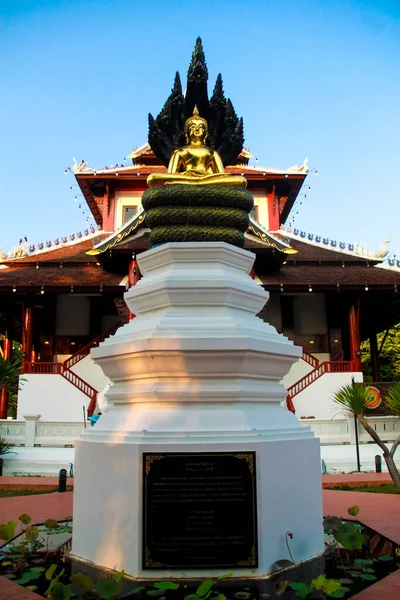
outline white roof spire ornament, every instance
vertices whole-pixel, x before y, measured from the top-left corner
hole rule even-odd
[[[77,161],[74,156],[73,159],[74,164],[72,168],[72,170],[74,174],[84,171],[88,165],[88,163],[83,160],[79,163]]]
[[[356,243],[355,244],[355,254],[369,258],[374,259],[382,260],[389,254],[389,250],[387,245],[390,241],[390,238],[386,238],[380,246],[379,250],[375,252],[369,250],[366,246]]]
[[[379,250],[375,253],[371,253],[371,257],[382,259],[386,257],[389,253],[389,248],[388,250],[387,244],[390,243],[390,238],[386,238],[382,244],[381,243]]]
[[[308,173],[309,170],[308,163],[309,160],[307,156],[304,160],[303,164],[300,166],[296,164],[288,168],[287,172],[290,173]]]

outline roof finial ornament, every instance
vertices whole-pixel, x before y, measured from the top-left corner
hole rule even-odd
[[[310,158],[306,157],[305,158],[302,165],[294,165],[288,168],[288,173],[308,173],[309,169],[308,164],[309,159]]]
[[[390,238],[386,238],[382,244],[381,244],[379,249],[377,252],[373,253],[369,253],[370,258],[384,259],[389,253],[389,249],[387,246],[388,243],[390,243]]]

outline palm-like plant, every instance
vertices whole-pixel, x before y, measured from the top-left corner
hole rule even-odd
[[[4,437],[0,437],[0,456],[3,455],[11,453],[14,446],[12,444],[8,443],[6,439]]]
[[[398,493],[400,493],[400,475],[398,470],[394,461],[394,455],[400,443],[400,436],[394,441],[390,449],[380,438],[376,431],[369,424],[364,413],[371,391],[369,387],[361,383],[357,383],[353,385],[346,385],[340,388],[334,395],[334,401],[346,411],[357,415],[359,421],[368,433],[382,450],[385,461],[390,475]],[[400,383],[396,383],[389,389],[386,401],[386,406],[392,415],[400,417]]]
[[[400,417],[400,383],[396,383],[390,387],[388,391],[386,399],[386,406],[392,415]]]
[[[5,389],[11,392],[17,392],[19,387],[20,361],[17,359],[9,361],[1,357],[0,358],[0,390]]]
[[[360,383],[357,383],[353,385],[346,385],[340,388],[334,395],[334,401],[347,411],[357,415],[358,416],[363,414],[368,396],[370,392],[370,388]]]

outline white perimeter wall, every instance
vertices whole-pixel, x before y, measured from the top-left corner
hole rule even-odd
[[[24,415],[40,414],[42,421],[52,421],[83,422],[83,406],[87,409],[90,399],[60,375],[50,374],[27,374],[23,376],[25,380],[19,392],[18,398],[17,419],[22,420]]]
[[[350,372],[348,373],[327,373],[323,375],[303,391],[294,397],[293,401],[296,412],[296,416],[300,419],[302,417],[313,417],[316,419],[322,419],[343,418],[340,408],[333,401],[333,395],[338,389],[344,385],[351,384],[353,376],[356,382],[363,382],[362,373],[358,372]]]

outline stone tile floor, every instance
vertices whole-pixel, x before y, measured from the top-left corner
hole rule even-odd
[[[324,515],[332,515],[350,518],[346,510],[351,506],[356,504],[361,508],[357,520],[400,545],[400,496],[387,494],[375,494],[363,492],[347,492],[330,489],[323,489],[323,496]],[[48,518],[62,520],[72,516],[73,498],[73,492],[55,493],[7,498],[0,498],[0,524],[12,519],[17,519],[21,513],[26,512],[32,516],[33,523],[41,523]],[[356,600],[400,600],[400,570],[399,570],[353,597]],[[355,473],[347,475],[328,475],[322,477],[323,487],[335,484],[360,485],[389,482],[387,474],[363,473]],[[0,598],[27,600],[39,599],[38,595],[23,589],[12,582],[0,577]],[[34,490],[39,485],[57,484],[57,478],[33,478],[23,477],[24,489],[29,489],[30,479]],[[21,478],[4,477],[0,482],[0,487],[15,489],[9,486],[19,485]]]

